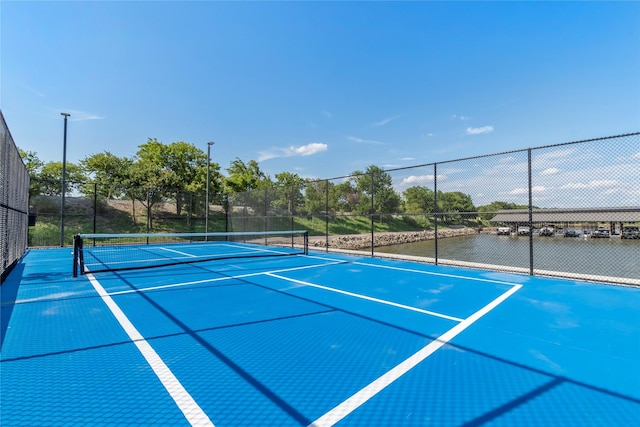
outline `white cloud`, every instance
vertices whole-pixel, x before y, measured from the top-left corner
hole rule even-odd
[[[329,111],[323,110],[320,112],[326,117],[330,119],[331,117],[332,119],[332,115]]]
[[[98,114],[83,111],[75,110],[64,110],[63,108],[62,112],[70,113],[69,121],[76,121],[99,120],[103,120],[105,116],[96,115]]]
[[[487,125],[489,126],[485,126],[476,128],[468,127],[465,132],[469,135],[475,135],[489,133],[493,132],[494,129],[492,125]]]
[[[453,119],[455,119],[463,121],[469,120],[470,118],[469,116],[465,116],[453,114]]]
[[[364,139],[352,136],[348,136],[347,139],[354,142],[366,144],[379,145],[386,145],[386,143],[380,141]]]
[[[395,116],[389,117],[377,122],[373,123],[373,126],[378,127],[379,127],[383,126],[400,117],[401,116],[397,115]]]
[[[547,168],[541,172],[541,175],[550,175],[557,174],[561,170],[557,168]]]
[[[326,151],[328,147],[327,144],[319,143],[311,143],[304,146],[297,147],[293,147],[293,146],[286,150],[291,156],[306,156],[316,154],[316,153]]]
[[[44,98],[46,96],[45,93],[35,88],[25,84],[26,89],[38,97]]]
[[[577,150],[574,148],[570,148],[568,149],[564,149],[544,152],[540,154],[535,150],[534,159],[536,161],[553,159],[562,158],[566,158],[575,154]]]
[[[516,160],[513,156],[507,156],[509,157],[504,157],[500,158],[498,162],[501,163],[508,163],[513,161]]]
[[[276,148],[270,151],[263,152],[259,152],[259,156],[258,161],[262,161],[274,158],[304,156],[314,155],[315,154],[326,151],[328,149],[328,145],[323,143],[311,143],[306,145],[297,147],[293,146],[286,148]]]
[[[425,185],[423,184],[434,182],[434,175],[430,174],[428,175],[417,175],[419,176],[413,175],[409,176],[403,179],[399,185],[400,187],[418,185]],[[443,181],[447,179],[446,175],[442,175],[438,174],[438,181]]]
[[[507,194],[515,195],[528,194],[528,189],[526,188],[517,188],[512,190]],[[545,191],[547,187],[541,186],[534,186],[530,189],[532,193],[540,193]]]
[[[588,183],[583,183],[579,182],[569,183],[562,186],[561,189],[588,189],[605,187],[612,186],[618,184],[618,181],[614,180],[593,180]]]

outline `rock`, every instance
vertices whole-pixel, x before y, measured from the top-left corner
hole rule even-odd
[[[317,236],[311,237],[310,245],[314,247],[326,247],[328,242],[329,247],[333,248],[354,250],[359,249],[371,248],[371,234],[359,234],[357,235],[347,235],[329,236],[328,239],[324,236]],[[431,230],[413,232],[400,232],[374,233],[374,246],[377,247],[408,243],[427,240],[433,240],[435,237],[435,232]],[[438,230],[438,238],[447,238],[479,233],[475,228],[465,228],[455,229],[446,229]]]

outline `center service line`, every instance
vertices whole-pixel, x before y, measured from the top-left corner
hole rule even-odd
[[[332,426],[350,414],[393,382],[430,356],[437,350],[446,344],[472,324],[508,298],[523,286],[519,284],[513,284],[513,287],[476,312],[472,315],[446,332],[437,339],[426,346],[387,372],[334,408],[313,422],[307,427],[325,427]]]
[[[266,273],[266,275],[306,286],[317,288],[358,298],[383,304],[421,313],[459,322],[463,321],[463,319],[439,313],[421,309],[414,307],[401,304],[368,296],[338,289],[290,278],[272,273]]]
[[[93,275],[89,272],[86,276],[119,323],[152,369],[191,425],[196,426],[209,426],[214,427],[214,425],[204,411],[199,406],[148,342],[144,338],[135,327],[120,308]]]

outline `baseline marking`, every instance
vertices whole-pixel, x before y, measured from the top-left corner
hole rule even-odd
[[[204,426],[210,426],[214,427],[214,425],[207,415],[187,391],[152,347],[144,338],[127,317],[94,276],[88,272],[87,277],[93,286],[131,340],[136,346],[142,355],[191,425]]]
[[[472,324],[496,307],[512,295],[523,286],[519,284],[511,284],[513,287],[473,314],[443,334],[437,339],[426,346],[396,366],[350,397],[310,424],[309,427],[319,427],[332,426],[350,414],[403,375],[430,356],[437,350],[446,344]]]
[[[325,290],[375,302],[421,313],[459,322],[462,322],[464,319],[459,318],[439,313],[421,309],[414,307],[401,304],[364,295],[325,286],[290,278],[272,273],[265,273],[265,275],[291,282],[307,286]]]

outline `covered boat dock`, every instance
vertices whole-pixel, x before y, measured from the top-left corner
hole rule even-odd
[[[508,226],[515,230],[519,226],[531,226],[535,228],[552,227],[559,230],[581,229],[584,234],[601,229],[608,229],[611,234],[618,234],[626,227],[637,227],[640,223],[640,207],[635,207],[581,208],[549,209],[515,210],[499,210],[490,221],[498,226]]]

